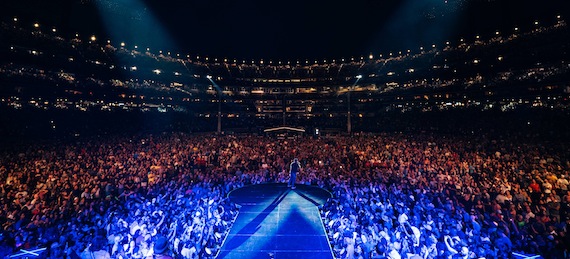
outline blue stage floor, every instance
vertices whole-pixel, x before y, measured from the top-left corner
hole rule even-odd
[[[230,200],[242,205],[240,212],[223,245],[217,258],[273,258],[277,259],[286,258],[333,258],[317,206],[324,203],[332,195],[328,192],[316,187],[300,185],[294,190],[288,189],[285,184],[262,184],[244,187],[231,192],[229,196]]]

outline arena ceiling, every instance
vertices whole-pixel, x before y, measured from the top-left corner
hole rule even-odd
[[[83,36],[96,35],[99,40],[108,39],[115,43],[124,42],[131,47],[135,45],[154,50],[158,49],[186,54],[233,59],[298,59],[355,57],[372,54],[385,53],[456,40],[462,37],[491,34],[497,31],[509,32],[515,27],[531,27],[536,20],[551,24],[557,15],[566,15],[565,0],[532,1],[526,0],[360,0],[342,1],[320,0],[297,0],[277,1],[255,0],[97,0],[6,0],[0,2],[0,12],[5,22],[17,17],[22,26],[38,22],[45,28],[57,28],[59,33],[71,35],[78,33]]]

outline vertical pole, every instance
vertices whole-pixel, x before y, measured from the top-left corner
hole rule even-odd
[[[348,89],[347,98],[347,102],[348,106],[347,111],[347,133],[350,134],[351,134],[351,100],[351,96],[352,86]]]
[[[347,97],[347,133],[350,134],[352,133],[351,114],[351,93],[354,87],[362,77],[361,75],[357,75],[356,77],[356,81],[348,88]]]
[[[219,100],[218,105],[218,114],[217,129],[217,133],[220,134],[221,134],[221,118],[222,114],[221,107],[221,95],[219,95],[218,102]]]
[[[282,102],[283,118],[283,122],[282,120],[283,126],[286,126],[286,108],[285,95],[283,95]]]

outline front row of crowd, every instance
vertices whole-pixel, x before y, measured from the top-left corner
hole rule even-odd
[[[570,195],[568,187],[569,156],[565,143],[540,143],[498,140],[483,136],[467,139],[423,135],[411,136],[392,134],[284,140],[255,136],[198,136],[182,134],[165,135],[34,145],[25,150],[4,151],[0,159],[0,258],[21,250],[32,251],[39,246],[48,248],[39,256],[46,258],[215,258],[240,208],[226,198],[230,191],[245,185],[272,182],[287,183],[289,164],[294,156],[298,158],[304,168],[297,176],[297,184],[315,185],[329,190],[334,197],[319,208],[336,258],[508,258],[517,253],[540,254],[548,258],[567,258],[570,241],[566,233],[570,222]]]

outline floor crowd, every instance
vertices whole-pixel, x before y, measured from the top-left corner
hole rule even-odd
[[[288,164],[297,157],[304,168],[297,178],[299,184],[317,185],[332,192],[334,197],[320,209],[336,258],[509,258],[514,251],[539,254],[549,258],[565,258],[570,242],[566,232],[570,218],[568,182],[570,162],[566,144],[525,141],[516,138],[499,140],[484,135],[475,137],[387,134],[324,137],[320,138],[306,137],[285,140],[253,135],[230,135],[220,136],[174,133],[170,134],[83,140],[73,142],[31,145],[24,150],[5,150],[0,158],[0,225],[0,258],[20,249],[47,247],[46,258],[151,258],[159,254],[167,254],[175,258],[214,258],[240,208],[226,199],[228,192],[245,185],[269,182],[288,182]]]

